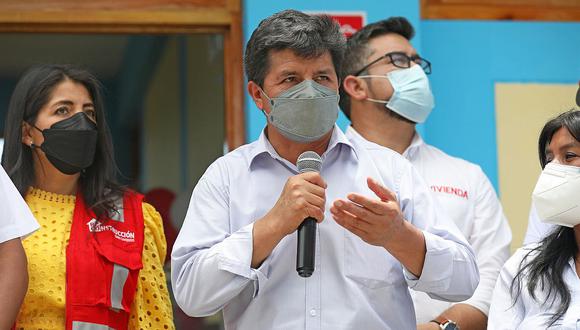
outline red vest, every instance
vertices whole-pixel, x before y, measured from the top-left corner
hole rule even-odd
[[[66,330],[99,329],[107,329],[124,330],[128,328],[130,310],[136,291],[139,273],[142,266],[142,254],[144,238],[144,223],[142,209],[143,196],[130,191],[117,204],[118,211],[102,222],[97,221],[93,212],[87,208],[80,193],[77,196],[70,236],[66,254]]]

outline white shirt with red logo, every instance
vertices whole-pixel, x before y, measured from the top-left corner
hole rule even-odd
[[[479,166],[462,159],[453,157],[434,147],[425,143],[419,135],[415,134],[412,143],[403,154],[413,165],[430,187],[441,207],[453,220],[472,246],[476,254],[480,275],[480,282],[472,298],[464,302],[478,309],[487,315],[489,311],[493,290],[501,268],[510,255],[511,231],[493,187]],[[418,323],[424,323],[434,319],[453,304],[433,299],[424,293],[411,290],[416,312]]]
[[[0,243],[13,239],[27,236],[39,228],[38,224],[34,218],[29,208],[1,165],[0,165]]]

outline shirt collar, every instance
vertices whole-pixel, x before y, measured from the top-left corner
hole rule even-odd
[[[418,132],[415,132],[415,133],[411,142],[411,143],[408,148],[404,151],[402,155],[407,159],[408,159],[412,158],[415,154],[425,143],[421,136],[420,136]]]
[[[353,127],[349,125],[347,128],[346,132],[346,136],[351,139],[352,139],[358,143],[365,147],[376,145],[375,143],[365,139],[360,133],[356,131]]]
[[[414,156],[417,151],[425,144],[424,140],[421,137],[416,131],[409,146],[402,155],[404,157],[407,159]],[[350,138],[352,138],[362,145],[367,147],[370,146],[377,146],[384,147],[372,142],[367,140],[358,132],[351,126],[349,126],[346,131],[346,135]]]
[[[261,133],[252,150],[250,154],[250,158],[249,167],[251,167],[255,160],[259,159],[263,155],[268,154],[272,158],[290,164],[287,160],[281,157],[276,151],[269,141],[265,133],[266,129],[265,127]],[[323,157],[340,145],[344,145],[348,148],[353,151],[355,157],[358,157],[355,149],[352,144],[342,131],[338,127],[335,123],[329,144],[327,149],[323,155]],[[291,165],[295,166],[294,164]]]
[[[574,278],[578,278],[579,275],[576,270],[575,258],[573,257],[571,258],[570,258],[568,263],[571,268],[572,272],[577,276]]]
[[[389,148],[368,140],[364,137],[355,129],[351,126],[349,126],[346,131],[346,136],[350,139],[354,140],[357,144],[359,144],[365,148],[377,148],[381,149],[385,148],[389,149]]]

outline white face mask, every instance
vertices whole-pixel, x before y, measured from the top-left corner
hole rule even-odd
[[[392,71],[384,75],[362,75],[358,78],[384,78],[389,80],[394,90],[393,94],[388,101],[379,100],[368,98],[369,102],[384,103],[387,108],[404,117],[416,123],[421,123],[425,121],[434,107],[434,99],[430,89],[428,78],[420,65],[415,65],[410,68]]]
[[[541,220],[546,223],[559,225],[569,227],[573,227],[580,224],[580,167],[564,165],[552,163],[548,163],[545,167],[540,176],[533,192],[532,198],[538,214]]]

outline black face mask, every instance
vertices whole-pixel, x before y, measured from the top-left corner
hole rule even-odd
[[[42,130],[33,125],[32,126],[41,131],[44,137],[44,141],[40,148],[45,154],[50,163],[54,166],[61,172],[68,175],[78,173],[90,166],[94,160],[98,136],[96,124],[84,113],[78,113],[68,118],[54,124],[49,128]],[[33,144],[30,147],[38,147]]]

